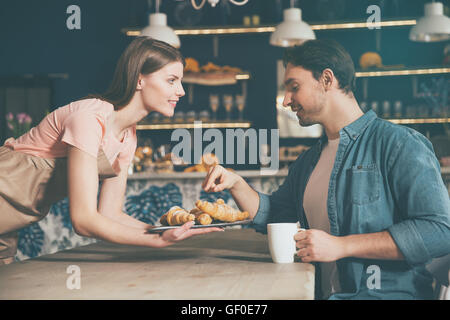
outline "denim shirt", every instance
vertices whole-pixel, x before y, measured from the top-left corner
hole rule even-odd
[[[431,259],[450,253],[450,202],[448,192],[441,177],[439,163],[435,155],[431,144],[423,135],[412,129],[385,121],[377,117],[373,111],[369,111],[352,123],[340,130],[340,141],[330,179],[328,192],[327,205],[330,224],[330,233],[335,236],[344,236],[352,234],[363,234],[388,231],[406,260],[380,260],[349,257],[336,261],[342,291],[333,295],[329,299],[432,299],[432,277],[424,267]],[[319,159],[326,137],[322,137],[320,141],[303,154],[290,166],[288,175],[280,188],[271,195],[259,193],[259,208],[253,222],[256,231],[267,233],[266,223],[277,222],[300,222],[302,227],[309,228],[303,207],[303,196],[309,178]]]

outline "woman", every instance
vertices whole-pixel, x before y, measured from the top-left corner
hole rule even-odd
[[[146,233],[150,226],[122,212],[126,186],[128,167],[131,163],[136,147],[136,123],[152,112],[158,112],[166,116],[172,116],[178,100],[185,94],[181,82],[183,76],[184,60],[179,51],[167,44],[147,37],[139,37],[132,42],[119,59],[111,85],[104,95],[80,100],[59,108],[45,117],[39,125],[17,139],[8,139],[0,150],[0,264],[12,263],[17,250],[18,230],[43,218],[49,211],[51,204],[68,196],[70,207],[70,216],[75,232],[80,235],[122,244],[155,247],[164,247],[191,236],[221,230],[217,228],[191,229],[192,222],[184,225],[180,228],[167,231],[160,235]],[[99,180],[103,180],[98,201]]]

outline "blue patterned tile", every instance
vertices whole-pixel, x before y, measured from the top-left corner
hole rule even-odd
[[[203,190],[201,190],[200,195],[200,200],[204,201],[213,202],[220,198],[224,200],[224,201],[226,204],[231,197],[230,191],[226,190],[220,192],[216,192],[208,193]]]
[[[179,187],[173,183],[169,183],[163,187],[152,186],[137,195],[128,196],[125,203],[126,212],[135,218],[146,223],[155,224],[163,214],[169,210],[173,206],[182,206],[182,195]]]
[[[72,229],[72,225],[70,217],[69,202],[68,198],[66,198],[52,205],[50,212],[51,213],[52,213],[56,216],[61,216],[63,225],[63,227],[68,229]]]
[[[22,253],[22,254],[31,258],[37,256],[41,253],[42,247],[44,243],[44,233],[38,223],[33,224],[20,230],[19,235],[18,248]]]

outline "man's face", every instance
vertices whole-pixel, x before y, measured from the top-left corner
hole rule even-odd
[[[296,113],[301,126],[308,126],[322,122],[320,120],[323,115],[326,104],[325,90],[321,85],[319,81],[314,78],[312,72],[299,66],[295,66],[290,63],[287,64],[284,80],[286,91],[282,106],[291,107],[292,111]]]

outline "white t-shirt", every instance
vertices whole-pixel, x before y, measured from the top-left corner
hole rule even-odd
[[[336,153],[339,145],[339,138],[333,140],[329,140],[323,149],[319,160],[310,177],[304,193],[303,206],[310,229],[318,229],[330,233],[330,226],[327,208],[327,202],[330,177],[334,165]],[[339,279],[335,262],[323,262],[321,265],[321,283],[323,298],[327,298],[332,294],[340,291]]]

